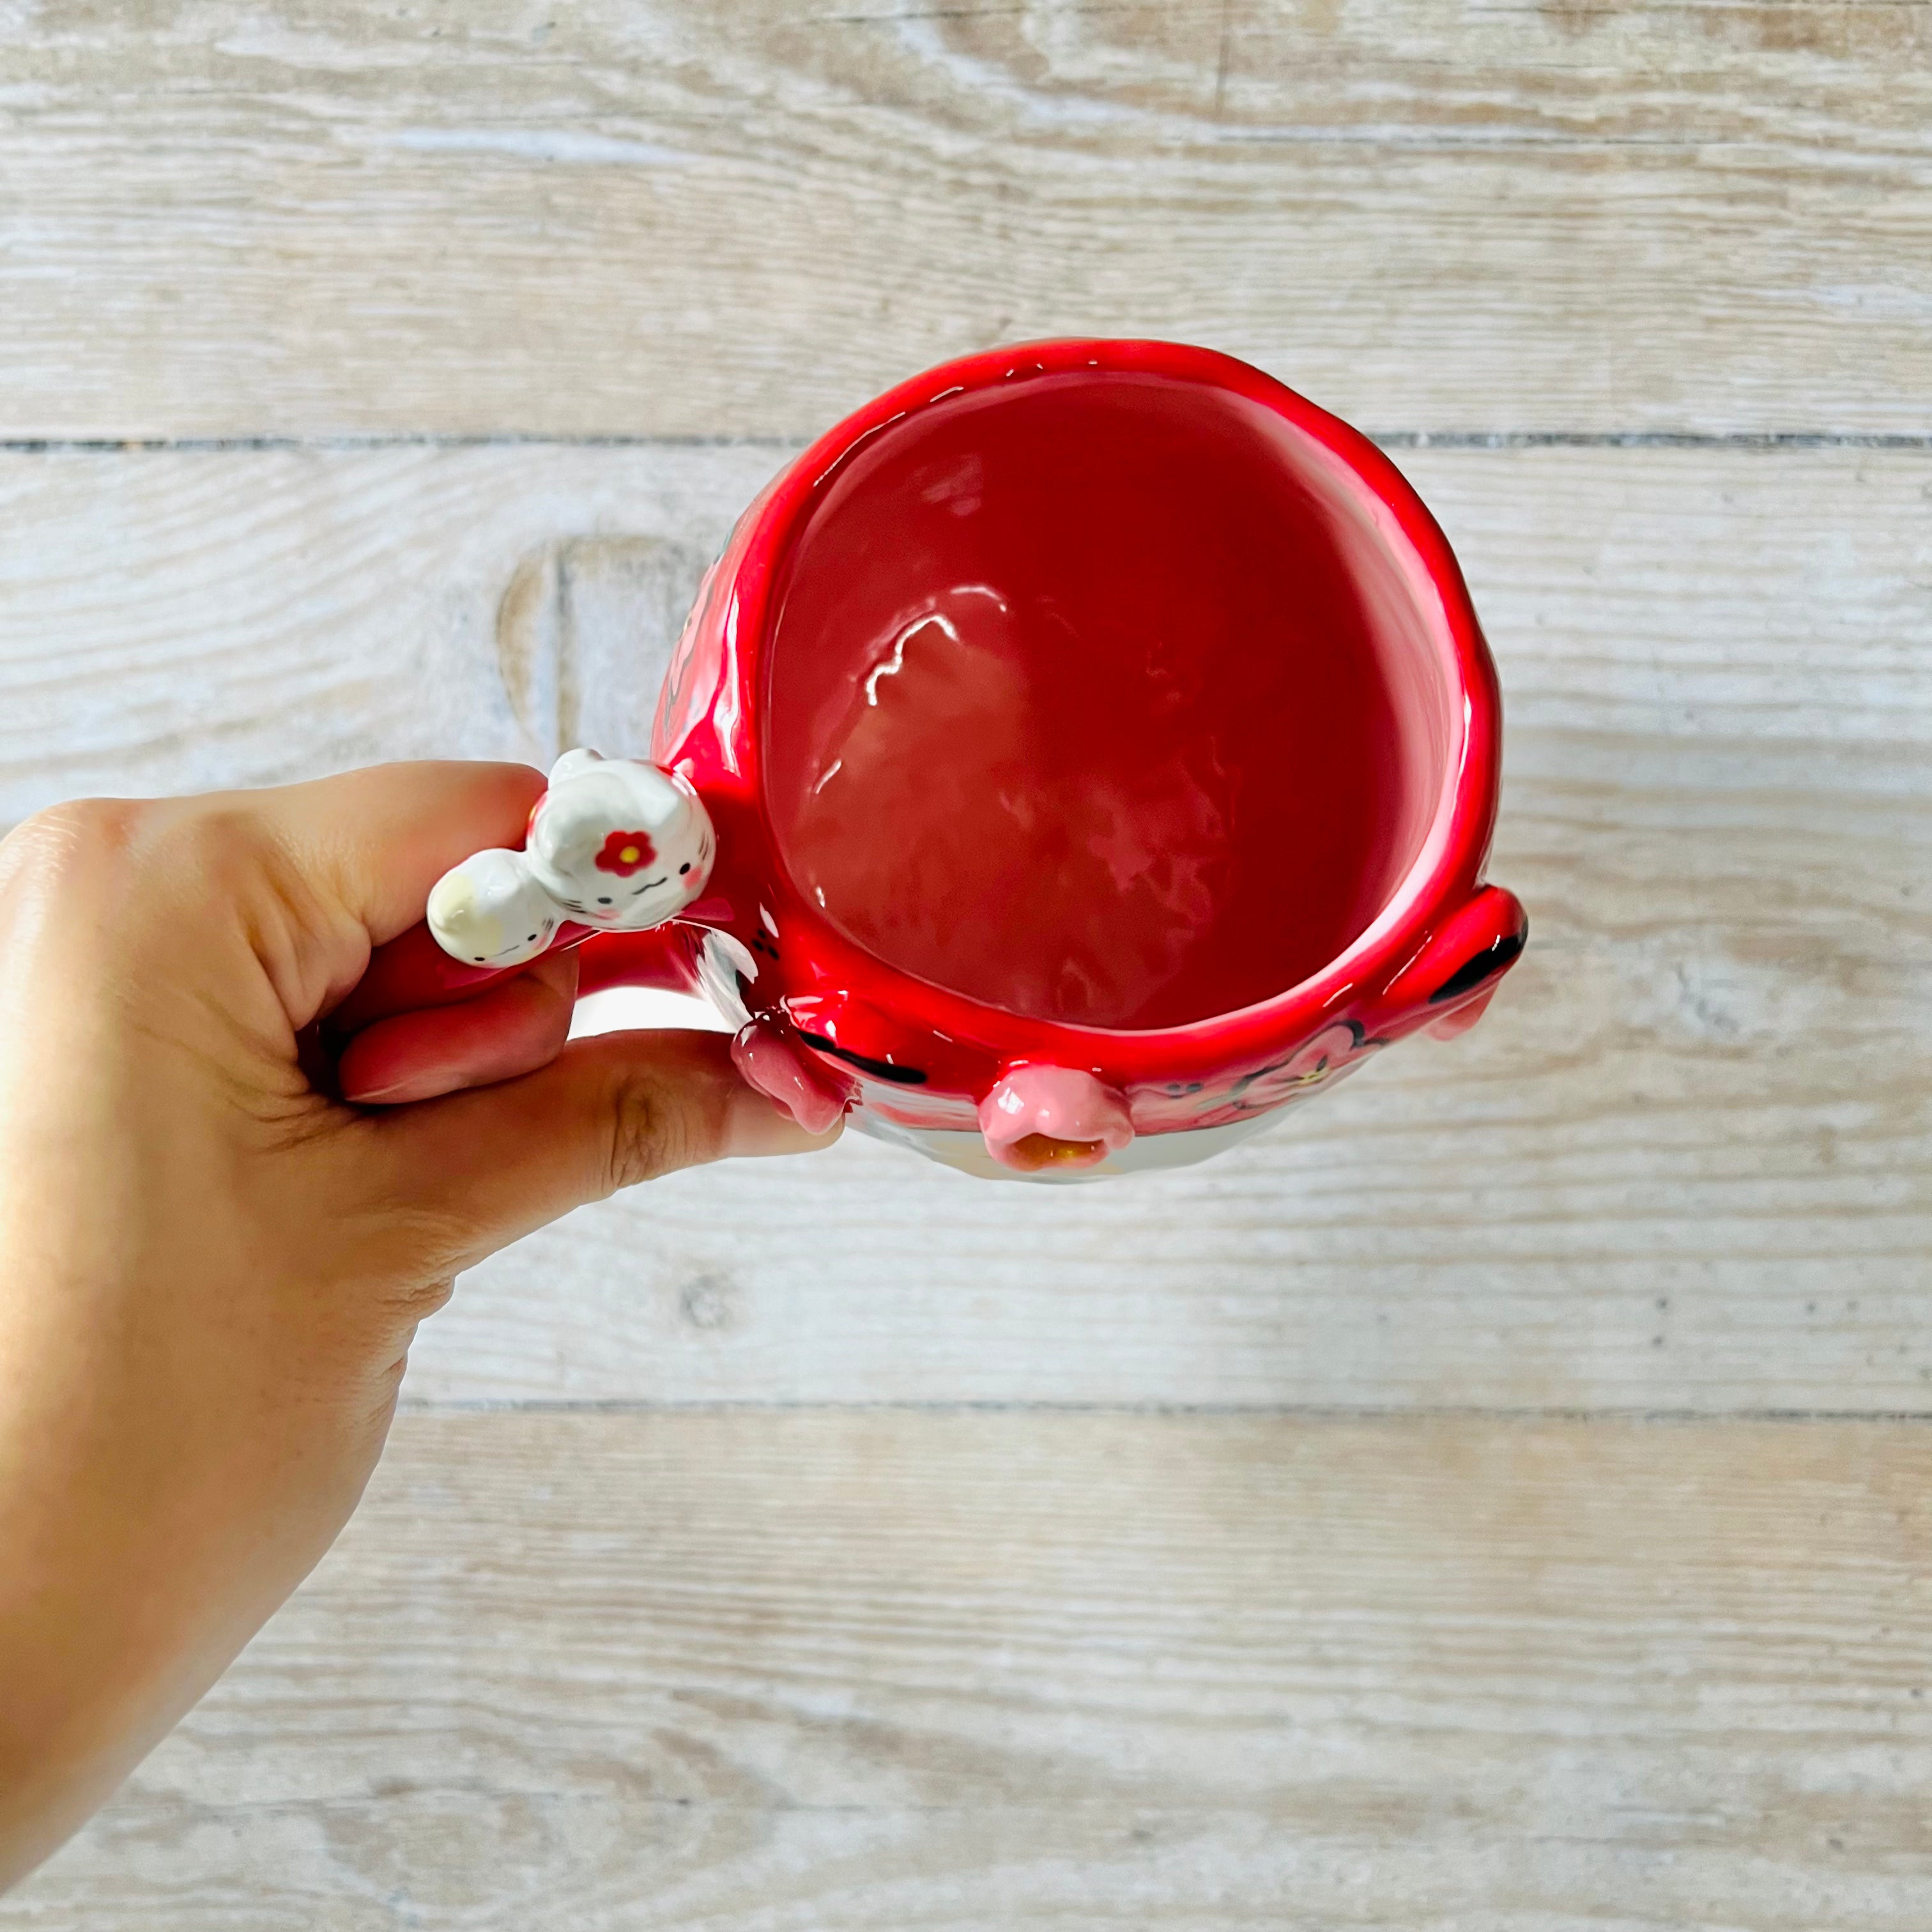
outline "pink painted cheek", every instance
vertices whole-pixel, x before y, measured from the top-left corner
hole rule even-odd
[[[1497,991],[1498,982],[1493,981],[1475,995],[1428,1024],[1426,1030],[1432,1037],[1443,1040],[1454,1040],[1474,1027],[1481,1018]]]

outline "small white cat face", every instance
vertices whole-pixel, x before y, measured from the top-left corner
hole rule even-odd
[[[616,930],[644,929],[662,923],[701,895],[710,876],[716,848],[708,816],[692,788],[652,765],[626,760],[583,762],[586,754],[573,752],[562,760],[533,816],[526,848],[530,870],[559,908],[579,923]]]
[[[592,751],[568,752],[552,770],[550,787],[532,814],[525,851],[485,850],[464,862],[440,880],[429,898],[428,923],[442,950],[467,964],[497,968],[520,964],[544,951],[565,922],[607,930],[644,930],[664,923],[703,894],[716,856],[715,836],[704,805],[689,784],[650,764],[603,759]]]
[[[497,967],[519,964],[544,951],[556,934],[562,916],[545,891],[531,875],[522,854],[496,848],[476,854],[440,879],[430,896],[427,916],[432,932],[445,950],[466,964]]]

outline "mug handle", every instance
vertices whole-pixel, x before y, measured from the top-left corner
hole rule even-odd
[[[323,1024],[331,1036],[343,1040],[382,1018],[455,1004],[526,973],[536,961],[503,968],[480,968],[456,960],[442,948],[424,921],[374,951],[362,980]],[[686,994],[698,993],[693,928],[675,922],[638,932],[596,933],[585,927],[566,926],[542,958],[595,940],[585,950],[580,968],[578,998],[611,987],[633,986]]]
[[[677,915],[700,898],[710,874],[716,835],[702,800],[686,778],[644,760],[608,759],[582,747],[564,753],[551,767],[548,788],[530,813],[524,852],[497,848],[479,853],[446,874],[430,895],[427,920],[374,951],[362,980],[328,1021],[325,1034],[342,1040],[382,1018],[455,1004],[515,974],[540,957],[596,939],[580,979],[580,994],[623,984],[692,994],[699,989],[693,939],[676,927]],[[587,905],[570,895],[602,888],[572,884],[571,872],[627,879],[651,862],[652,836],[690,854],[688,887],[674,884],[674,898],[646,901],[658,909],[649,925],[576,923],[568,915]],[[535,952],[527,958],[506,947],[494,955],[506,964],[483,965],[481,957],[501,946],[506,908],[513,935],[528,918]],[[555,873],[532,863],[542,842],[544,866],[566,868],[562,887]]]

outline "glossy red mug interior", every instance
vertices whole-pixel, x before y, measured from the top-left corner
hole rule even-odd
[[[1064,341],[1008,349],[946,364],[869,404],[790,464],[744,514],[700,592],[662,693],[649,755],[700,800],[717,846],[701,894],[653,929],[627,933],[562,922],[557,943],[582,943],[584,989],[628,983],[704,990],[732,1020],[746,1076],[812,1123],[836,1115],[973,1173],[1062,1180],[1182,1164],[1220,1151],[1409,1030],[1459,1031],[1476,1018],[1524,942],[1522,908],[1481,875],[1496,814],[1499,714],[1494,672],[1460,573],[1442,532],[1393,464],[1354,431],[1253,368],[1199,348],[1141,341]],[[464,996],[496,976],[442,956],[418,934],[376,958],[355,1017]]]

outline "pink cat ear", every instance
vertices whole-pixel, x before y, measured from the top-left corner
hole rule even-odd
[[[734,1063],[745,1082],[789,1112],[802,1130],[813,1135],[826,1132],[844,1114],[847,1100],[844,1092],[834,1090],[830,1072],[816,1065],[809,1054],[770,1024],[755,1020],[743,1028],[734,1039],[730,1051]]]
[[[1480,991],[1484,1005],[1495,991],[1495,982],[1522,952],[1527,938],[1527,915],[1514,896],[1499,886],[1486,886],[1441,922],[1388,987],[1385,998],[1392,1012],[1436,1010],[1439,1017],[1430,1030],[1442,1036],[1448,1018],[1460,1016]]]

